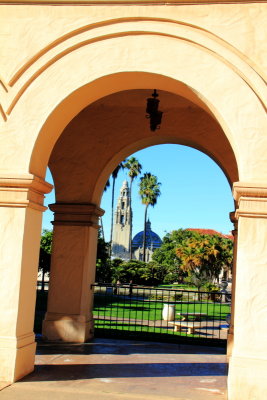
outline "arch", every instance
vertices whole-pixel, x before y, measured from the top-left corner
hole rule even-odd
[[[48,161],[48,156],[52,150],[54,144],[69,121],[73,119],[78,112],[86,106],[89,100],[92,105],[96,101],[111,94],[118,92],[122,92],[126,90],[143,89],[147,89],[151,90],[151,87],[156,87],[160,90],[166,90],[178,95],[181,95],[207,112],[212,115],[212,113],[203,100],[203,96],[199,95],[193,90],[183,83],[168,77],[156,74],[137,72],[125,72],[110,75],[100,78],[74,92],[67,98],[54,110],[46,121],[40,132],[38,139],[37,139],[31,160],[30,171],[34,171],[36,164],[42,162],[42,153],[46,151],[44,162],[39,172],[42,176]],[[49,151],[46,144],[48,137],[48,133],[53,127],[53,137],[50,136]],[[58,136],[54,136],[55,132],[55,127],[58,127]],[[225,125],[223,120],[219,117],[223,125]],[[164,143],[167,139],[161,139]]]
[[[18,117],[22,116],[24,102],[29,103],[26,115],[27,120],[32,115],[39,115],[38,122],[34,116],[31,129],[26,132],[25,141],[29,143],[28,149],[20,160],[22,168],[39,176],[43,176],[53,146],[70,120],[89,104],[104,96],[122,90],[157,87],[187,97],[213,115],[223,128],[237,159],[241,179],[251,180],[255,175],[263,176],[257,172],[264,170],[263,153],[266,146],[263,137],[259,147],[254,139],[249,151],[257,156],[258,160],[248,167],[244,154],[245,141],[256,137],[266,127],[265,112],[263,105],[265,89],[262,79],[256,71],[241,58],[239,54],[214,35],[200,28],[182,23],[176,23],[172,21],[132,19],[125,21],[114,21],[88,29],[80,28],[79,33],[65,40],[58,39],[55,45],[33,58],[33,62],[28,65],[16,80],[9,82],[13,85],[9,95],[14,98],[21,92],[19,86],[29,78],[30,82],[7,121],[10,131],[18,130]],[[82,39],[84,34],[90,32],[99,35],[103,25],[114,31],[108,39],[92,43]],[[95,61],[90,66],[90,74],[78,60],[91,58]],[[116,53],[106,62],[106,45],[116,49]],[[43,56],[52,57],[51,51],[55,52],[53,62],[46,64]],[[145,22],[151,22],[145,32],[136,30],[137,26],[145,30]],[[118,27],[128,27],[122,35],[118,35]],[[224,98],[218,98],[217,93],[226,88]],[[169,52],[160,57],[159,48],[164,51],[167,47]],[[253,116],[257,112],[259,117],[256,126]],[[128,54],[122,54],[127,42]],[[78,65],[74,75],[71,65]],[[203,60],[200,66],[195,63],[197,59]],[[76,39],[72,47],[68,41]],[[36,75],[30,70],[34,66]],[[65,50],[59,47],[64,43]],[[65,71],[64,78],[60,72]],[[116,62],[119,56],[120,65]],[[4,145],[3,152],[7,153]],[[18,158],[14,151],[13,156]],[[174,34],[175,28],[179,30]],[[39,91],[40,86],[44,92]],[[19,123],[21,129],[21,119]]]
[[[228,178],[230,185],[238,179],[238,170],[235,156],[227,139],[221,128],[211,115],[191,101],[166,91],[160,91],[160,107],[164,111],[161,129],[156,132],[151,132],[145,118],[145,110],[146,98],[152,94],[149,90],[139,89],[118,92],[100,99],[87,107],[72,120],[62,133],[53,150],[50,158],[49,165],[52,172],[57,190],[57,201],[73,201],[99,203],[105,183],[117,164],[132,153],[146,147],[157,144],[170,143],[182,144],[193,147],[204,152],[217,162]],[[187,98],[191,93],[187,87]],[[67,176],[68,186],[65,182]]]
[[[264,89],[263,71],[257,71],[258,68],[239,51],[221,38],[210,31],[196,25],[166,18],[138,17],[102,20],[97,23],[82,26],[57,38],[43,48],[22,65],[13,75],[9,81],[9,86],[13,87],[19,80],[23,81],[19,85],[13,100],[6,111],[9,115],[20,97],[36,78],[51,65],[69,53],[80,47],[97,42],[119,37],[133,35],[160,35],[187,41],[201,47],[207,51],[213,52],[215,57],[219,58],[226,64],[240,75],[261,99],[261,94],[266,96]]]
[[[2,180],[1,219],[3,226],[1,240],[5,249],[3,282],[6,288],[2,295],[1,313],[5,321],[2,329],[0,365],[9,367],[4,376],[10,381],[18,379],[32,370],[35,347],[32,326],[35,291],[35,277],[38,254],[43,194],[50,188],[42,182],[49,161],[57,169],[59,146],[67,144],[66,137],[76,122],[101,99],[128,91],[154,88],[178,96],[192,104],[194,109],[208,120],[224,141],[223,151],[232,156],[235,173],[231,174],[225,158],[200,140],[191,140],[163,131],[156,137],[147,132],[141,137],[135,137],[109,152],[97,167],[95,177],[90,183],[90,193],[83,190],[80,197],[76,195],[78,186],[72,185],[72,194],[60,189],[57,176],[59,203],[55,206],[57,239],[54,252],[55,277],[53,285],[56,294],[46,322],[52,336],[57,331],[68,339],[74,335],[75,340],[84,341],[90,334],[91,315],[88,309],[88,286],[93,280],[97,234],[97,219],[103,213],[96,204],[88,204],[89,200],[98,204],[105,178],[118,160],[133,151],[157,141],[181,142],[206,151],[221,165],[231,182],[238,178],[245,183],[234,184],[234,195],[239,208],[235,216],[239,226],[237,256],[237,296],[235,316],[235,330],[239,340],[234,343],[233,359],[230,366],[230,397],[255,395],[259,400],[266,392],[266,381],[261,371],[264,371],[263,348],[267,348],[264,317],[266,276],[266,231],[267,134],[266,104],[267,94],[264,73],[253,59],[253,51],[247,51],[247,46],[253,47],[258,39],[259,31],[252,29],[250,20],[254,15],[256,22],[264,20],[258,16],[263,9],[256,5],[251,8],[228,5],[234,13],[227,21],[233,32],[240,34],[244,28],[247,35],[244,41],[230,41],[239,45],[238,49],[204,26],[214,26],[213,16],[193,18],[197,9],[203,12],[205,5],[193,8],[187,4],[183,17],[176,7],[176,21],[170,18],[172,10],[162,12],[167,18],[158,18],[159,10],[154,7],[123,7],[115,7],[117,19],[107,10],[105,18],[97,6],[90,8],[93,23],[84,25],[84,14],[80,13],[77,19],[73,16],[74,9],[68,6],[54,7],[54,14],[44,11],[46,32],[37,36],[34,52],[29,48],[26,37],[24,52],[10,40],[3,43],[6,51],[3,59],[7,60],[1,73],[1,122],[5,132],[0,137],[0,172],[4,174]],[[61,29],[50,29],[49,24],[63,9],[72,28],[67,24]],[[212,8],[217,12],[216,23],[224,20],[226,9],[219,5]],[[30,34],[40,31],[37,19]],[[61,277],[63,264],[67,278],[64,283]],[[21,18],[20,31],[25,28],[27,21]],[[6,17],[5,34],[11,30]],[[68,295],[69,308],[61,294]],[[32,20],[37,7],[30,10]],[[202,26],[190,24],[191,18]],[[260,44],[256,46],[259,53],[264,47]],[[68,294],[76,290],[72,300]],[[223,32],[224,23],[216,32]],[[236,388],[242,388],[242,395]]]

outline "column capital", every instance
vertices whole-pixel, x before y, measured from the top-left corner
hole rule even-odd
[[[54,221],[51,223],[54,225],[60,225],[83,226],[89,226],[99,229],[98,220],[104,213],[104,210],[103,210],[94,204],[88,203],[56,203],[49,205],[50,210],[54,212]]]
[[[235,225],[237,223],[237,219],[235,213],[235,211],[233,211],[229,213],[229,217],[231,222]]]
[[[44,194],[49,193],[53,189],[53,185],[49,184],[43,179],[32,174],[0,174],[0,207],[17,207],[24,208],[29,207],[40,211],[44,211],[47,209],[43,205]]]
[[[233,236],[235,237],[237,236],[238,224],[238,219],[236,217],[236,211],[233,211],[229,213],[229,217],[231,222],[233,223],[234,227],[234,229],[232,231]]]
[[[237,221],[239,217],[263,218],[267,218],[267,184],[263,184],[239,182],[235,182],[233,185],[233,196],[237,204],[237,209],[234,217]]]
[[[267,183],[265,184],[261,183],[259,184],[255,183],[239,182],[235,182],[233,185],[233,193],[234,199],[238,202],[241,196],[242,197],[265,198],[267,199]]]

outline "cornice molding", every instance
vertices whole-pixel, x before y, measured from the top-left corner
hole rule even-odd
[[[256,184],[250,183],[236,182],[233,186],[233,196],[237,203],[238,207],[235,213],[234,219],[239,219],[239,217],[256,218],[267,218],[267,186],[264,184]]]
[[[104,214],[104,210],[103,210],[94,204],[87,203],[78,204],[80,203],[57,203],[49,205],[50,210],[54,212],[54,220],[51,224],[56,225],[82,226],[90,226],[99,229],[98,219]]]
[[[84,6],[85,5],[109,5],[118,4],[125,5],[129,4],[134,5],[134,4],[141,5],[197,5],[222,4],[238,4],[261,3],[267,3],[267,0],[231,0],[170,0],[166,1],[158,0],[71,0],[9,0],[4,1],[0,1],[0,5],[9,5],[7,4],[16,5],[67,5],[65,6],[73,5],[77,6],[78,5]]]
[[[265,184],[260,184],[241,182],[235,182],[233,185],[233,196],[236,201],[239,202],[241,197],[252,198],[265,198],[267,201],[267,185]]]
[[[0,174],[0,187],[19,188],[30,188],[44,194],[49,192],[53,189],[53,185],[52,185],[45,181],[41,178],[32,174]]]
[[[28,207],[40,211],[45,211],[47,208],[43,206],[44,194],[49,193],[53,189],[53,185],[46,182],[41,178],[38,177],[31,174],[23,174],[19,175],[13,174],[8,175],[0,174],[0,207],[13,207],[24,208]]]

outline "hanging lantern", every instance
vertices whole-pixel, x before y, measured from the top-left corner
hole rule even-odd
[[[155,88],[151,98],[147,98],[146,117],[146,118],[150,119],[150,129],[151,131],[155,131],[156,129],[160,129],[160,126],[163,112],[158,110],[159,102],[161,101],[156,98],[159,96],[156,89]]]

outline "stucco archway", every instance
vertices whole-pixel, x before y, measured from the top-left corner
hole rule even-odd
[[[44,335],[51,340],[82,341],[91,336],[93,331],[91,309],[87,306],[92,303],[92,294],[88,290],[88,284],[94,282],[96,243],[96,230],[93,229],[97,215],[102,215],[99,206],[104,185],[115,166],[133,151],[155,144],[164,143],[177,143],[189,145],[204,151],[211,156],[221,165],[228,177],[230,184],[238,179],[237,164],[231,147],[221,128],[210,113],[197,104],[202,104],[196,97],[196,103],[166,91],[160,91],[161,107],[164,111],[164,118],[160,132],[151,132],[145,116],[146,97],[150,95],[150,91],[140,89],[123,91],[104,97],[85,108],[67,125],[54,147],[49,160],[49,166],[54,178],[57,203],[51,207],[55,213],[53,249],[48,308],[44,324]],[[131,76],[136,79],[142,80],[142,74],[138,73]],[[194,98],[194,94],[187,89],[188,97]],[[91,247],[88,255],[87,241]],[[145,73],[146,81],[150,76]],[[64,265],[64,274],[62,274],[62,265]],[[123,73],[120,78],[124,79]]]
[[[87,106],[104,97],[120,91],[157,88],[183,97],[190,101],[212,119],[225,138],[226,153],[236,160],[235,172],[220,160],[219,152],[213,154],[204,144],[202,148],[215,157],[233,182],[236,178],[238,169],[239,180],[247,183],[235,183],[234,195],[239,207],[236,216],[239,220],[239,233],[237,255],[237,309],[235,321],[235,331],[239,339],[234,345],[230,367],[230,397],[236,399],[235,380],[243,387],[243,399],[248,391],[254,391],[259,398],[264,391],[263,366],[266,362],[262,355],[262,347],[267,348],[267,340],[264,334],[266,318],[258,319],[267,304],[263,292],[258,290],[265,285],[266,244],[264,239],[267,233],[266,216],[266,191],[267,173],[265,156],[267,149],[266,122],[266,88],[259,70],[236,49],[213,32],[188,22],[159,17],[153,12],[140,18],[139,11],[128,11],[114,18],[110,16],[105,19],[97,14],[94,22],[85,25],[81,16],[75,21],[73,29],[62,27],[48,42],[42,37],[40,48],[34,48],[25,61],[17,55],[18,62],[6,72],[6,79],[2,81],[2,124],[5,134],[1,138],[1,219],[2,223],[1,240],[3,252],[3,288],[1,292],[1,314],[5,322],[1,326],[1,379],[14,381],[32,370],[35,345],[32,330],[35,283],[43,194],[51,188],[43,181],[45,170],[52,152],[51,163],[56,155],[56,142],[64,139],[64,129],[68,130],[72,124],[71,120]],[[90,187],[91,193],[79,199],[62,197],[63,204],[55,208],[59,230],[67,226],[71,237],[76,236],[76,243],[80,241],[82,235],[85,245],[80,262],[84,268],[93,262],[96,239],[95,227],[97,217],[101,212],[98,208],[98,203],[105,178],[118,160],[130,150],[151,144],[140,138],[140,142],[130,142],[107,156]],[[67,324],[81,333],[79,340],[84,340],[88,333],[88,320],[79,315],[71,320],[66,318]],[[87,272],[86,280],[80,280],[80,286],[91,279]],[[255,375],[248,374],[252,368]],[[11,250],[19,247],[17,253]],[[60,256],[64,247],[58,250]],[[250,343],[249,351],[245,343]],[[82,216],[77,222],[77,215]],[[249,312],[244,308],[249,305]]]

